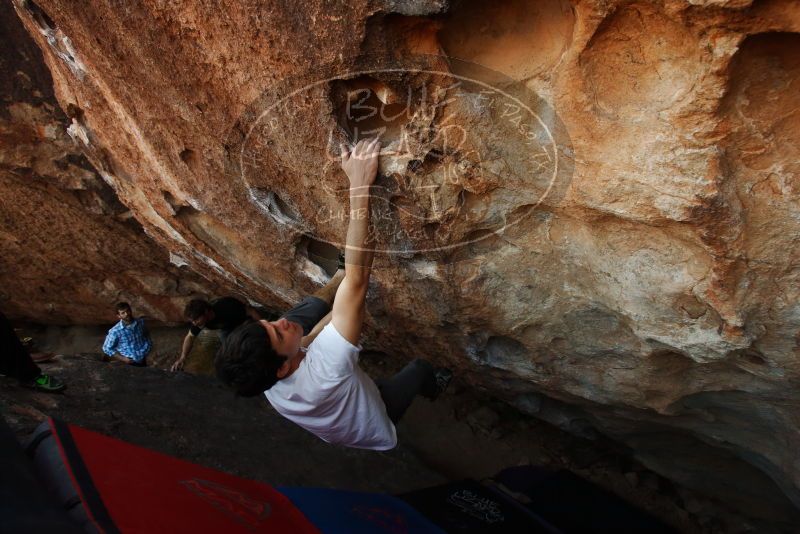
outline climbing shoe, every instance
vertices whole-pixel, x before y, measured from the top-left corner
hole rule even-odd
[[[24,386],[42,391],[54,393],[64,390],[67,386],[62,382],[55,378],[45,374],[41,374],[31,382],[24,383]]]
[[[445,368],[437,368],[434,372],[435,379],[436,383],[436,391],[434,395],[431,400],[435,400],[443,393],[444,393],[452,379],[453,375],[452,370]]]

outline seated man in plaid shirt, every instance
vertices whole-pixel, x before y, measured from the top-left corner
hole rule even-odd
[[[144,318],[134,318],[130,305],[126,302],[121,302],[116,305],[117,316],[121,320],[110,329],[103,345],[104,361],[110,361],[114,360],[136,366],[146,366],[146,358],[152,347],[150,336],[144,324]]]

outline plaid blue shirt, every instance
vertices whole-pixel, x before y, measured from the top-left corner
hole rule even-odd
[[[121,320],[109,330],[102,348],[103,352],[110,356],[118,353],[137,362],[142,361],[152,348],[152,343],[149,335],[144,325],[144,319],[138,318],[133,320],[130,325],[125,325]]]

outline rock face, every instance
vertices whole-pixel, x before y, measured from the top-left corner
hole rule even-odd
[[[0,7],[0,44],[6,52],[0,61],[0,94],[3,100],[0,110],[0,248],[3,258],[0,269],[0,306],[7,314],[44,323],[69,324],[97,324],[115,321],[114,304],[120,300],[130,301],[136,312],[166,322],[182,321],[182,306],[193,294],[207,294],[212,284],[169,263],[168,253],[142,234],[141,226],[98,174],[66,130],[70,123],[55,101],[50,74],[42,60],[42,53],[24,29],[11,4],[3,3]]]
[[[654,469],[765,516],[787,519],[800,504],[800,392],[798,255],[800,152],[800,8],[788,0],[547,1],[543,2],[361,2],[332,5],[312,0],[302,5],[256,2],[117,5],[106,1],[14,0],[16,12],[44,52],[58,98],[86,155],[149,234],[179,262],[266,305],[284,307],[322,282],[345,232],[345,179],[336,169],[337,142],[379,130],[388,149],[382,161],[374,218],[380,253],[370,296],[370,331],[365,343],[374,349],[428,357],[458,368],[462,378],[537,416],[581,434],[604,433],[630,445]]]

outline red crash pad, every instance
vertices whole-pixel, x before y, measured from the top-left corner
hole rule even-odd
[[[102,532],[138,532],[147,533],[206,532],[247,533],[270,532],[315,533],[320,532],[285,496],[267,484],[241,478],[178,459],[71,425],[50,418],[49,425],[70,478],[82,501],[90,521]]]

